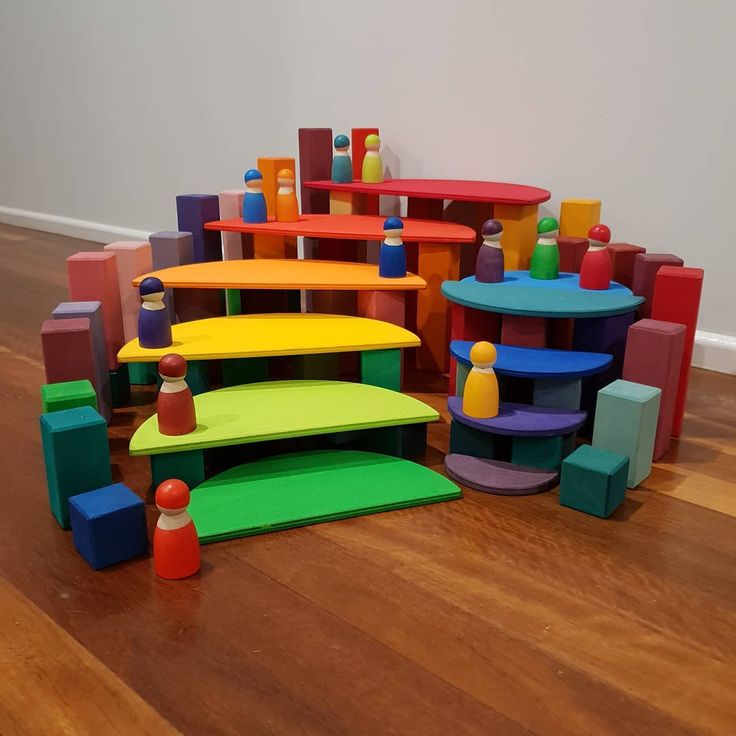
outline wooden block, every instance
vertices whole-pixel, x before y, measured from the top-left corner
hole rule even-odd
[[[202,483],[205,478],[204,453],[198,450],[180,452],[174,452],[150,456],[152,484],[155,489],[163,481],[174,478],[184,481],[192,489]]]
[[[112,413],[112,398],[107,358],[105,334],[103,321],[102,304],[98,301],[81,301],[77,302],[63,302],[54,309],[52,316],[55,320],[83,318],[89,319],[94,359],[94,378],[93,382],[98,398],[98,409],[109,423]]]
[[[583,258],[588,249],[589,245],[587,237],[559,236],[556,239],[558,247],[560,260],[559,265],[560,272],[575,273],[579,273]]]
[[[563,460],[560,482],[560,505],[603,518],[608,518],[624,500],[625,496],[629,462],[628,457],[587,445],[583,445]]]
[[[330,193],[329,204],[329,210],[330,214],[343,215],[366,214],[366,195],[360,193],[335,191]]]
[[[222,245],[222,260],[227,261],[253,257],[253,237],[245,233],[239,233],[222,231],[221,235]],[[220,216],[224,219],[234,219],[242,216],[242,202],[245,191],[244,189],[223,191],[218,194]],[[225,294],[225,309],[227,315],[242,314],[240,291],[236,289],[226,289]]]
[[[266,200],[268,213],[275,217],[276,209],[276,197],[278,189],[277,176],[280,169],[287,169],[293,172],[297,170],[294,157],[259,157],[257,160],[257,168],[263,176],[263,193]]]
[[[94,385],[96,373],[90,321],[86,318],[48,320],[43,323],[41,330],[42,349],[47,383],[57,383],[75,380],[88,380]]]
[[[149,238],[152,255],[152,267],[155,271],[182,265],[187,265],[193,263],[193,236],[190,232],[162,231],[152,234]],[[166,288],[164,301],[172,324],[176,323],[177,319],[174,292],[173,288]]]
[[[411,459],[423,456],[426,450],[427,424],[410,424],[383,428],[371,431],[365,440],[360,442],[360,449],[406,459]]]
[[[366,152],[365,143],[365,138],[371,134],[380,135],[379,128],[352,128],[351,133],[352,156],[353,174],[353,180],[359,183],[362,179],[362,171],[363,161]]]
[[[494,204],[487,202],[457,201],[451,201],[444,210],[443,217],[448,221],[465,225],[474,230],[477,235],[475,244],[463,244],[460,250],[460,279],[475,274],[476,262],[479,248],[483,241],[481,232],[483,223],[494,216]],[[441,205],[443,200],[439,200]]]
[[[547,318],[530,317],[505,314],[502,317],[501,344],[537,348],[545,348],[548,344]]]
[[[298,132],[299,158],[299,171],[301,186],[301,198],[302,212],[306,214],[329,213],[329,191],[305,188],[305,181],[330,180],[332,161],[332,128],[300,128]]]
[[[688,384],[704,274],[703,270],[698,268],[681,268],[669,266],[663,266],[656,275],[651,318],[685,325],[686,331],[678,384],[672,433],[673,437],[680,437],[686,402]]]
[[[146,554],[148,550],[148,539],[145,508],[143,501],[130,489],[121,482],[73,496],[69,502],[71,523],[75,548],[94,570],[98,570],[126,560]]]
[[[571,350],[574,337],[574,319],[566,318],[548,318],[548,343],[550,348],[561,350]]]
[[[559,223],[560,227],[560,236],[569,236],[587,239],[588,230],[593,226],[600,223],[601,211],[601,201],[596,199],[568,199],[561,202]]]
[[[339,354],[335,353],[323,353],[321,354],[309,354],[297,356],[296,361],[296,375],[299,379],[314,380],[338,380],[339,376]]]
[[[661,395],[660,389],[624,380],[617,380],[599,391],[596,409],[592,443],[594,447],[623,455],[629,458],[628,478],[627,483],[629,488],[635,488],[650,474]]]
[[[538,406],[556,408],[579,409],[581,398],[581,379],[543,379],[539,378],[534,380],[533,399],[533,405]]]
[[[450,395],[463,396],[465,384],[470,370],[470,366],[453,358],[451,360],[451,366],[450,385],[451,389],[449,392]]]
[[[647,318],[651,316],[652,301],[656,276],[661,266],[682,267],[684,263],[682,259],[671,254],[649,253],[640,253],[635,256],[631,290],[634,294],[645,298],[645,302],[640,305],[638,313],[641,318]]]
[[[513,464],[550,470],[558,470],[562,462],[564,444],[562,435],[550,437],[513,437],[512,444],[512,457],[511,461]]]
[[[40,419],[41,433],[50,504],[52,512],[62,528],[68,528],[70,523],[69,506],[68,501],[71,496],[108,485],[112,480],[106,421],[100,414],[90,407],[86,406],[42,415]]]
[[[117,369],[109,372],[112,407],[117,408],[125,407],[131,405],[131,393],[130,388],[131,384],[128,364],[121,363]],[[155,384],[155,378],[150,382]]]
[[[506,271],[524,269],[528,269],[530,260],[537,238],[538,205],[518,205],[494,204],[494,218],[501,221],[504,229],[501,242],[504,253],[504,263]]]
[[[407,293],[402,291],[362,291],[357,293],[357,312],[359,316],[391,323],[401,327],[405,327],[406,319],[406,299]]]
[[[129,379],[131,385],[152,385],[156,383],[158,375],[156,363],[130,363],[128,366]]]
[[[222,253],[221,238],[216,231],[205,230],[204,226],[207,222],[220,220],[219,200],[217,195],[203,194],[186,194],[176,196],[177,220],[177,227],[180,232],[191,232],[193,240],[193,262],[217,261],[222,260]]]
[[[638,253],[646,253],[646,249],[643,247],[626,243],[610,243],[608,249],[612,262],[613,276],[613,280],[630,288],[632,288],[635,259]]]
[[[450,442],[449,449],[450,453],[458,454],[489,459],[494,459],[495,455],[495,438],[491,435],[485,432],[478,430],[456,421],[452,419],[450,427]]]
[[[109,370],[113,370],[118,366],[117,353],[124,343],[124,338],[118,278],[115,253],[106,252],[91,252],[87,253],[78,253],[66,259],[70,299],[76,301],[101,301],[106,345],[107,365]]]
[[[104,246],[105,251],[113,252],[116,257],[117,271],[125,343],[138,336],[138,317],[141,301],[138,289],[132,285],[132,280],[136,277],[153,271],[152,250],[150,244],[146,241],[117,241]]]
[[[76,380],[50,384],[46,384],[41,386],[42,413],[47,413],[86,406],[97,410],[97,396],[93,386],[89,380]]]
[[[360,352],[361,364],[361,382],[397,391],[401,391],[401,349],[390,349],[386,350],[368,350]]]
[[[676,404],[677,390],[686,335],[685,325],[649,319],[643,319],[631,326],[628,331],[622,379],[658,388],[662,391],[654,446],[653,459],[658,461],[669,449]]]
[[[269,369],[268,358],[255,357],[257,358],[239,358],[224,360],[222,363],[222,382],[224,387],[239,385],[261,381],[269,380]]]

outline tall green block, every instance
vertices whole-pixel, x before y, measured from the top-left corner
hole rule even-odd
[[[227,289],[225,292],[225,297],[226,313],[228,316],[233,315],[239,315],[242,313],[241,294],[240,290],[236,289]]]
[[[465,384],[471,367],[457,360],[456,365],[456,373],[455,396],[463,396]]]
[[[381,387],[397,391],[401,391],[401,349],[362,351],[360,356],[361,378],[362,383]]]
[[[90,381],[86,379],[42,385],[41,390],[42,414],[85,406],[98,410],[97,397],[95,391]]]
[[[191,489],[202,483],[205,479],[204,460],[203,450],[194,450],[184,452],[160,454],[150,456],[152,479],[154,490],[162,481],[170,479],[178,479],[184,481]]]
[[[96,410],[88,405],[45,414],[40,417],[40,425],[50,505],[53,514],[62,528],[70,528],[70,519],[68,500],[72,496],[112,484],[110,457],[106,421]]]
[[[475,429],[452,419],[450,429],[450,443],[449,452],[453,454],[459,454],[488,459],[495,459],[495,443],[494,436],[488,433]]]
[[[564,449],[568,446],[563,436],[555,436],[551,437],[513,437],[511,463],[551,470],[559,470],[562,461]]]
[[[325,353],[323,354],[309,354],[297,356],[296,363],[296,371],[298,378],[305,380],[337,380],[339,376],[339,355],[335,353]]]
[[[114,409],[131,405],[130,378],[128,364],[123,363],[119,365],[117,369],[109,372],[110,380],[112,405]]]
[[[660,389],[624,380],[616,380],[598,392],[592,446],[628,457],[629,461],[627,486],[634,489],[650,474],[661,395]]]
[[[222,361],[222,382],[224,387],[240,385],[269,380],[269,373],[268,358],[264,357],[257,358],[246,358],[228,359]]]
[[[609,517],[623,501],[625,497],[629,462],[628,457],[587,445],[582,445],[563,461],[560,482],[560,504],[577,510],[603,518]]]
[[[157,367],[157,363],[152,362],[148,363],[129,363],[128,369],[130,385],[142,385],[146,386],[155,384],[158,378]]]

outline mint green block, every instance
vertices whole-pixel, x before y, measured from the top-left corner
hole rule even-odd
[[[650,474],[661,395],[660,389],[624,380],[616,380],[598,392],[592,443],[593,447],[609,451],[628,457],[629,463],[627,484],[629,488],[635,488]]]
[[[560,482],[560,504],[583,512],[603,518],[609,517],[623,501],[625,497],[629,463],[628,457],[587,445],[582,445],[563,461]]]
[[[150,456],[152,480],[154,489],[162,482],[169,479],[177,479],[185,482],[192,489],[202,483],[205,479],[204,458],[203,451],[198,450],[161,454]]]
[[[533,389],[533,405],[542,407],[559,408],[575,410],[580,409],[581,393],[581,379],[535,379]]]
[[[151,362],[149,363],[130,363],[128,369],[130,385],[152,385],[156,383],[158,378],[157,367],[157,363]]]
[[[379,350],[362,351],[360,355],[361,377],[362,383],[397,391],[401,391],[401,349],[386,349]]]
[[[114,409],[131,405],[130,377],[128,364],[123,363],[115,370],[109,372],[110,380],[112,405]]]
[[[513,437],[511,463],[550,470],[558,470],[561,464],[564,450],[566,445],[564,436],[555,436],[551,437]]]
[[[98,410],[97,398],[94,388],[88,379],[42,385],[41,390],[42,414],[85,406]]]
[[[88,405],[45,414],[40,417],[40,425],[50,506],[53,514],[62,528],[70,528],[69,497],[112,484],[110,457],[106,421],[96,410]]]
[[[450,427],[450,439],[449,452],[453,454],[459,454],[488,459],[494,459],[495,446],[493,435],[473,428],[452,419]]]
[[[460,361],[456,361],[457,368],[456,369],[456,383],[455,396],[463,396],[464,392],[464,388],[470,369],[470,367]]]
[[[255,358],[241,358],[222,360],[222,383],[224,387],[240,385],[262,381],[267,381],[269,377],[268,357],[259,357]]]

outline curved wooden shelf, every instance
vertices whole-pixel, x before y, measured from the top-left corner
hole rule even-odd
[[[551,195],[549,191],[541,188],[517,184],[483,181],[435,179],[391,179],[378,184],[368,184],[360,182],[344,183],[335,183],[329,180],[307,182],[305,186],[309,188],[336,191],[380,195],[404,196],[428,199],[444,199],[460,201],[473,201],[515,205],[535,205],[549,200]]]
[[[386,217],[366,215],[305,214],[296,221],[290,222],[245,223],[240,219],[207,222],[205,229],[218,231],[289,236],[302,236],[316,238],[358,240],[384,240],[383,225]],[[474,230],[464,225],[442,221],[402,218],[404,226],[402,237],[404,242],[447,243],[455,244],[475,242],[477,236]]]
[[[380,278],[377,265],[330,261],[283,259],[249,259],[245,260],[217,261],[183,265],[151,272],[137,277],[132,281],[136,287],[146,276],[157,276],[168,288],[192,288],[215,289],[235,288],[244,289],[266,289],[351,290],[417,290],[426,288],[426,281],[412,273],[400,278]]]
[[[559,476],[557,472],[499,461],[458,454],[448,454],[445,459],[445,468],[448,476],[463,485],[482,492],[498,495],[518,496],[536,494],[550,489],[557,483]]]
[[[163,348],[151,349],[141,348],[137,338],[127,343],[118,353],[119,362],[153,362],[171,352],[176,352],[188,360],[205,360],[314,354],[416,347],[420,345],[420,339],[409,331],[390,323],[371,319],[350,316],[307,313],[286,313],[282,314],[254,314],[212,318],[181,323],[172,326],[173,345]]]
[[[190,434],[178,436],[161,435],[155,414],[144,422],[131,438],[129,450],[131,455],[150,455],[203,449],[292,437],[299,437],[362,429],[432,422],[440,417],[436,411],[421,401],[395,391],[366,384],[331,381],[304,380],[300,381],[272,381],[225,388],[194,396],[198,428]]]

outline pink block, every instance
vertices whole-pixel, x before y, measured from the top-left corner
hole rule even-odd
[[[658,460],[668,451],[675,413],[680,370],[687,330],[683,324],[650,319],[642,319],[631,326],[628,331],[622,379],[661,389],[661,400],[654,447],[653,459]]]
[[[357,298],[357,311],[359,316],[395,324],[401,327],[405,327],[406,313],[406,293],[402,291],[359,291]]]
[[[138,336],[138,318],[141,302],[138,288],[132,285],[133,278],[153,271],[151,246],[147,241],[119,241],[105,245],[104,250],[115,253],[117,265],[118,283],[120,296],[123,325],[124,339],[126,343]]]
[[[683,260],[673,254],[649,253],[639,253],[635,255],[631,290],[634,294],[645,298],[645,302],[640,306],[638,312],[640,317],[646,318],[651,316],[652,302],[656,274],[662,266],[670,266],[679,267],[683,266]]]
[[[245,190],[231,190],[220,192],[218,196],[220,216],[221,220],[233,219],[242,217],[242,203]],[[247,234],[222,232],[222,260],[238,260],[244,258],[244,250],[248,250],[245,242],[247,239]]]
[[[117,354],[124,343],[124,336],[120,294],[119,290],[116,257],[115,252],[81,252],[67,258],[67,268],[70,299],[77,301],[101,301],[102,307],[108,369],[113,371],[118,367]]]
[[[47,320],[42,324],[41,333],[42,349],[47,383],[56,383],[75,380],[88,380],[94,384],[96,380],[93,342],[89,318],[71,318],[69,319]]]

